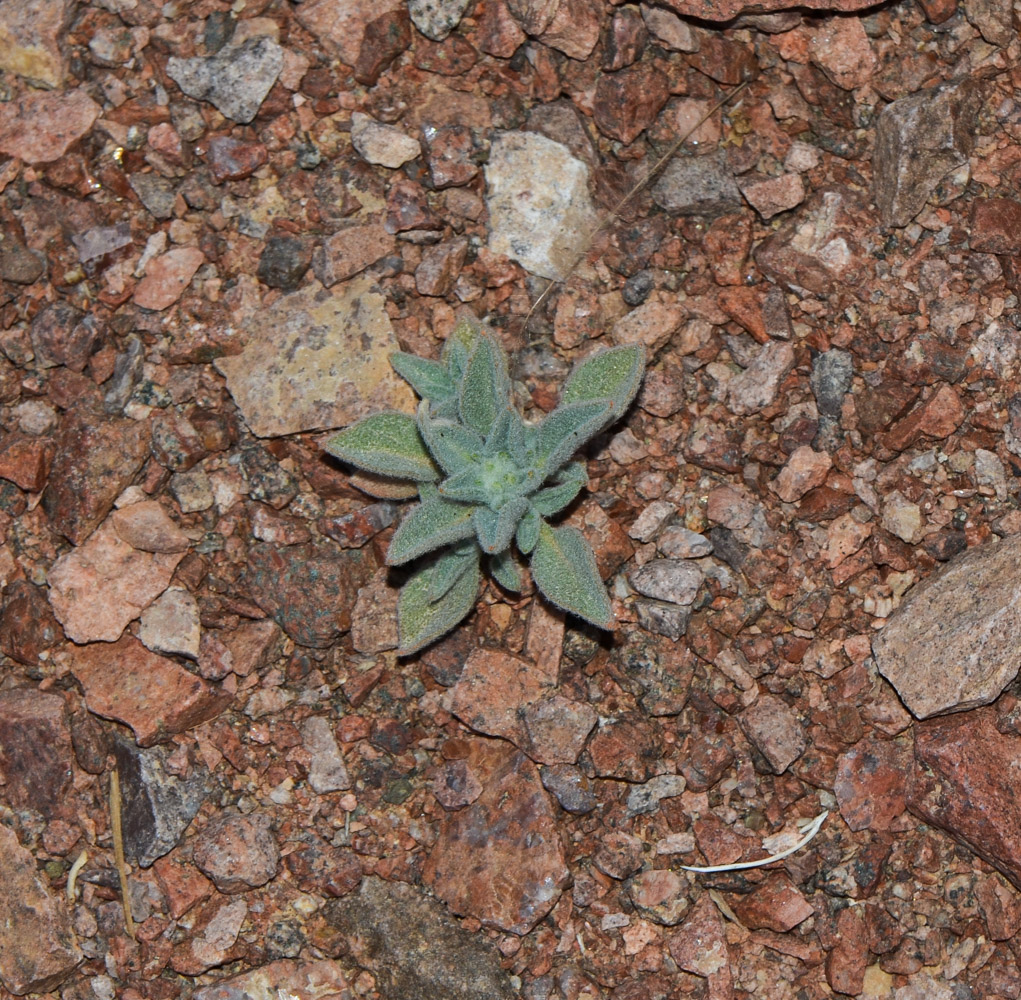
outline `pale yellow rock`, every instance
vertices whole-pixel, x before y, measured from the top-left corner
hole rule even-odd
[[[388,355],[399,347],[385,308],[385,300],[368,278],[358,277],[326,291],[317,283],[285,296],[247,322],[248,342],[240,355],[218,359],[216,366],[227,379],[228,388],[255,436],[266,437],[343,427],[373,412],[389,408],[414,413],[415,397],[409,387],[392,371]]]

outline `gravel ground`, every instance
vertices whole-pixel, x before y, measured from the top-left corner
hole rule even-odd
[[[814,10],[691,0],[635,5],[589,0],[194,0],[0,0],[0,995],[94,998],[594,998],[990,1000],[1021,997],[1018,631],[1021,627],[1021,331],[1021,44],[1011,5],[994,0],[810,3]],[[417,401],[386,361],[394,348],[436,358],[463,309],[484,320],[510,354],[515,399],[532,421],[553,409],[570,365],[602,345],[643,344],[649,367],[635,406],[585,451],[589,487],[565,515],[590,540],[618,622],[609,634],[487,581],[473,613],[447,637],[410,658],[395,655],[397,575],[383,558],[406,505],[323,452],[331,433],[385,407],[412,412]]]

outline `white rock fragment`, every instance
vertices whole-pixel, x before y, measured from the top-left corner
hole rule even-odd
[[[589,170],[584,162],[574,157],[566,147],[537,133],[511,131],[498,134],[493,141],[485,173],[487,188],[486,200],[490,219],[489,250],[515,260],[532,273],[551,279],[560,279],[566,276],[578,253],[582,251],[599,221],[588,192]]]
[[[319,794],[350,788],[350,779],[332,728],[328,720],[320,715],[306,719],[302,726],[303,745],[310,755],[309,783],[313,790]]]
[[[360,112],[354,112],[352,116],[351,139],[356,150],[367,162],[395,169],[422,154],[419,142],[396,127],[378,122],[370,116]]]
[[[194,660],[198,659],[201,635],[199,608],[196,599],[184,588],[170,587],[142,613],[138,638],[151,651],[165,653],[176,653]]]

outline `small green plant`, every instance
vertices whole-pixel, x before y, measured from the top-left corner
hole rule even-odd
[[[581,532],[570,526],[551,526],[546,520],[564,510],[587,483],[585,464],[569,461],[578,448],[623,415],[638,390],[645,369],[642,347],[626,346],[601,351],[576,365],[567,379],[559,406],[536,424],[526,424],[513,405],[505,352],[477,323],[463,318],[444,346],[440,362],[397,351],[391,355],[391,364],[422,398],[415,418],[394,410],[371,415],[334,436],[326,445],[327,452],[371,473],[416,483],[420,500],[402,520],[391,541],[385,560],[395,567],[429,555],[402,587],[398,603],[399,654],[413,653],[448,632],[475,607],[480,581],[480,550],[487,556],[489,571],[501,586],[517,593],[524,585],[511,545],[530,558],[531,575],[539,591],[554,604],[606,630],[613,627],[612,610],[591,549]]]

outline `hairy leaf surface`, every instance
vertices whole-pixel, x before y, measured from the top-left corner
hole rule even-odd
[[[385,476],[420,481],[434,481],[441,477],[423,442],[414,419],[406,414],[394,411],[385,411],[365,418],[334,436],[326,443],[326,450],[332,455],[359,467]]]
[[[419,396],[432,403],[439,403],[456,397],[457,388],[456,384],[449,374],[445,365],[440,362],[396,350],[390,354],[390,364],[398,374],[407,381]]]
[[[560,406],[596,399],[605,399],[610,403],[609,422],[618,419],[632,402],[639,388],[644,372],[644,349],[638,345],[628,345],[602,351],[578,363],[569,376],[560,400]]]
[[[435,588],[435,579],[438,573],[449,573],[449,569],[438,568],[440,560],[432,562],[418,570],[401,589],[398,601],[398,628],[399,642],[398,655],[406,655],[415,652],[447,633],[473,609],[478,593],[480,578],[477,549],[467,559],[467,566],[456,577],[454,582],[438,600],[430,600],[430,595]]]
[[[471,536],[474,531],[472,519],[473,507],[438,498],[417,505],[406,515],[393,535],[386,557],[387,565],[400,565],[436,549]]]
[[[538,541],[532,554],[531,569],[534,582],[544,596],[554,604],[604,629],[612,629],[614,624],[613,612],[590,546],[580,531],[570,526],[552,527],[542,522]]]

